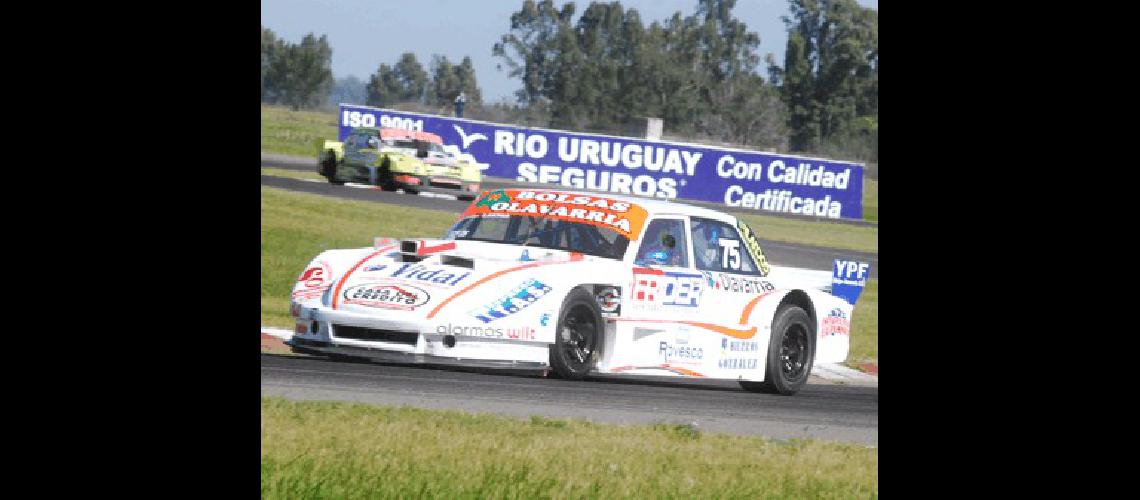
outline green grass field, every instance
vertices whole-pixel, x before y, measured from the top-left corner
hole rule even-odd
[[[877,353],[878,339],[878,279],[868,279],[867,284],[856,303],[852,316],[851,335],[851,344],[846,364],[853,366],[862,363],[878,363]]]
[[[337,116],[335,112],[293,111],[286,107],[263,105],[261,107],[261,150],[266,152],[316,158],[318,147],[325,140],[335,140],[337,136]]]
[[[292,328],[294,320],[288,315],[289,297],[294,281],[312,258],[325,249],[369,247],[376,236],[403,237],[442,235],[455,221],[458,215],[442,211],[412,209],[398,205],[339,199],[304,193],[299,193],[263,186],[261,192],[261,319],[264,326]],[[853,316],[852,350],[848,360],[873,361],[877,359],[877,280],[869,280],[868,286],[860,298]],[[750,219],[749,224],[767,238],[765,221],[754,224]]]
[[[277,398],[261,398],[261,498],[269,498],[649,498],[876,498],[878,494],[878,449],[857,445],[804,440],[782,441],[704,433],[689,426],[659,424],[655,426],[612,426],[576,420],[555,420],[534,416],[529,421],[492,415],[331,402],[295,402]]]
[[[864,178],[863,195],[863,220],[878,222],[878,179]]]
[[[327,182],[327,179],[314,171],[310,172],[293,170],[261,166],[261,175],[265,175],[298,179],[307,179]]]
[[[812,221],[736,212],[735,215],[746,222],[761,239],[872,253],[878,253],[878,228],[832,222]]]

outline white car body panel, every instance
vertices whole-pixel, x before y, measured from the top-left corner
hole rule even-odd
[[[576,287],[615,286],[621,289],[620,314],[604,314],[605,332],[593,370],[598,373],[657,375],[763,381],[772,323],[780,304],[790,296],[807,297],[815,324],[816,363],[837,363],[847,358],[853,305],[829,293],[830,272],[773,266],[766,277],[698,270],[694,267],[638,266],[632,263],[643,234],[630,242],[622,261],[545,248],[466,240],[416,239],[417,262],[404,262],[399,241],[379,238],[375,247],[325,251],[314,258],[295,284],[292,299],[297,325],[291,344],[296,348],[330,352],[376,355],[416,362],[448,362],[473,365],[547,367],[563,299]],[[569,194],[627,201],[647,209],[642,234],[654,218],[662,216],[711,218],[736,226],[735,217],[707,209],[666,202],[586,193]],[[408,332],[397,340],[346,338],[352,327]],[[493,305],[510,294],[513,312]],[[456,258],[469,259],[471,267],[442,262]],[[693,255],[691,238],[687,238],[689,255]],[[535,189],[522,192],[567,192]]]

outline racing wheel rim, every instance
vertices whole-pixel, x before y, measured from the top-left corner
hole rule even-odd
[[[788,328],[783,337],[780,354],[781,371],[787,381],[795,381],[802,377],[806,370],[808,349],[808,338],[806,329],[802,325],[794,324]]]
[[[593,316],[593,312],[586,306],[577,306],[570,310],[563,322],[560,332],[565,359],[583,369],[595,349],[597,337],[597,325]]]

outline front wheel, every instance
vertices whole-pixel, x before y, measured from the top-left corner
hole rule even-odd
[[[395,191],[396,188],[393,176],[391,172],[391,163],[390,158],[385,157],[378,171],[378,186],[384,191]]]
[[[744,389],[755,392],[777,393],[783,395],[792,395],[799,391],[807,381],[813,364],[815,352],[815,328],[809,315],[801,307],[790,305],[778,309],[773,325],[768,351],[764,382],[740,381],[741,385]]]
[[[344,181],[338,181],[336,177],[337,161],[334,153],[330,152],[321,163],[321,167],[320,174],[327,178],[328,182],[335,185],[343,185]]]
[[[564,300],[557,325],[555,343],[551,346],[550,363],[556,374],[564,379],[582,380],[592,368],[597,358],[604,328],[600,310],[592,294],[581,288],[575,288]]]

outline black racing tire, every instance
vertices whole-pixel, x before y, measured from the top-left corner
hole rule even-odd
[[[476,195],[461,195],[456,197],[458,200],[467,201],[472,201],[475,199]]]
[[[562,304],[556,328],[555,343],[550,346],[550,364],[556,375],[562,378],[574,380],[581,380],[591,371],[598,358],[604,334],[604,324],[599,307],[593,295],[583,288],[576,288],[567,295]]]
[[[380,188],[384,191],[394,191],[397,189],[390,169],[390,158],[385,157],[377,173],[377,181]]]
[[[776,313],[770,337],[764,382],[743,381],[739,383],[745,390],[784,395],[794,395],[807,383],[814,362],[816,345],[814,321],[801,307],[793,305],[783,305]]]
[[[336,154],[329,150],[329,154],[322,163],[320,174],[326,178],[330,184],[339,185],[343,185],[345,181],[340,181],[336,179],[337,160],[335,155]]]

